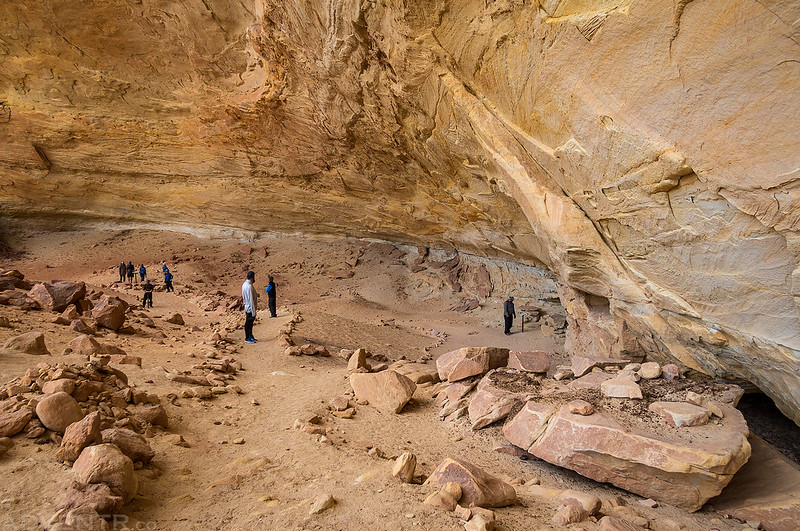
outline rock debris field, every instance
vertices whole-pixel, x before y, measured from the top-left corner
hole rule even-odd
[[[564,311],[513,264],[479,264],[466,255],[365,241],[271,237],[245,243],[156,231],[95,229],[42,231],[18,227],[13,234],[14,253],[0,263],[0,529],[100,530],[115,529],[462,529],[471,530],[574,529],[591,530],[794,529],[800,487],[798,466],[751,432],[736,406],[745,391],[734,383],[700,379],[677,365],[639,359],[602,359],[564,353]],[[254,331],[257,344],[244,344],[240,288],[245,272],[253,269],[260,294],[270,273],[278,284],[278,317],[270,318],[262,295]],[[153,308],[142,309],[140,283],[120,283],[116,268],[122,260],[145,264],[155,287]],[[526,315],[524,332],[516,321],[511,337],[502,333],[502,302],[511,290]],[[174,272],[175,293],[165,293],[160,275],[162,261]]]

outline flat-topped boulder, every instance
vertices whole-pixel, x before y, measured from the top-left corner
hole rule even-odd
[[[504,425],[503,432],[507,440],[525,451],[550,463],[567,468],[600,482],[607,482],[634,493],[693,511],[699,509],[708,499],[719,494],[750,455],[750,447],[747,440],[748,428],[740,412],[729,404],[719,404],[724,413],[724,422],[691,427],[678,428],[661,420],[661,411],[686,407],[704,409],[684,402],[653,402],[651,418],[641,418],[639,409],[620,406],[620,400],[600,397],[590,390],[567,388],[545,379],[539,388],[531,389],[542,397],[530,400]],[[649,380],[643,389],[644,402],[654,393],[677,398],[684,393],[677,387],[673,390],[656,389],[656,383]],[[593,412],[579,411],[574,414],[575,402],[570,400],[581,396],[591,397],[602,402],[602,408],[593,407]],[[707,420],[709,413],[706,409],[702,416]],[[725,391],[719,390],[716,396],[723,396]],[[553,402],[555,396],[564,399]],[[642,402],[629,400],[630,404]]]
[[[467,347],[443,354],[435,361],[439,377],[443,381],[453,382],[474,376],[486,374],[489,370],[506,366],[508,361],[509,349],[493,347]]]
[[[541,373],[547,373],[550,369],[552,361],[550,352],[540,351],[510,351],[507,366],[524,372]]]
[[[350,378],[350,383],[357,399],[366,401],[371,405],[381,411],[391,413],[398,413],[411,398],[417,386],[407,377],[392,370],[387,370],[377,373],[351,373]]]

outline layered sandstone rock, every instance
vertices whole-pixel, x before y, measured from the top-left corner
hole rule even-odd
[[[800,57],[800,13],[794,2],[675,2],[671,0],[539,0],[530,3],[446,0],[436,3],[269,0],[141,3],[103,0],[80,6],[66,0],[24,0],[0,4],[3,65],[0,84],[0,207],[12,214],[74,216],[189,225],[232,234],[268,230],[322,232],[459,248],[483,256],[499,256],[550,268],[560,279],[559,295],[568,312],[567,347],[574,352],[597,356],[671,358],[702,372],[745,378],[769,393],[786,413],[800,422],[800,340],[798,223],[800,110],[796,103]],[[476,282],[497,289],[508,276]]]

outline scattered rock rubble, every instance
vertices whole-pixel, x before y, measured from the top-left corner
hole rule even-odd
[[[107,529],[103,518],[112,518],[136,493],[138,480],[134,469],[152,461],[155,454],[145,436],[152,436],[156,426],[167,428],[168,419],[159,397],[130,386],[124,372],[108,365],[110,357],[104,356],[82,365],[61,363],[51,364],[42,363],[26,371],[25,375],[6,383],[0,390],[0,454],[8,452],[13,446],[13,436],[24,436],[39,444],[55,443],[59,446],[54,458],[70,464],[77,479],[69,488],[55,515],[49,520],[48,529],[70,529],[79,522],[83,525],[93,522],[92,529]]]
[[[572,373],[583,376],[569,383],[518,368],[520,356],[498,348],[469,348],[443,354],[436,363],[443,381],[435,395],[441,418],[454,422],[466,416],[475,431],[507,418],[503,430],[506,439],[520,449],[520,455],[532,455],[599,481],[608,482],[635,493],[694,511],[720,492],[750,456],[747,425],[735,405],[742,393],[737,386],[661,378],[676,373],[671,367],[663,368],[656,363],[630,364],[625,360],[573,357]],[[576,516],[566,508],[558,521],[572,521]],[[549,367],[550,363],[538,358],[539,368]],[[507,359],[513,360],[515,367],[502,367]]]

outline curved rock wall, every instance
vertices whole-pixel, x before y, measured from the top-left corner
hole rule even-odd
[[[260,231],[300,231],[374,237],[455,248],[550,267],[561,280],[560,295],[570,317],[568,346],[575,351],[620,356],[672,357],[705,373],[747,379],[771,395],[787,415],[800,422],[798,220],[800,187],[800,7],[793,1],[629,0],[446,0],[419,2],[349,0],[139,1],[25,0],[0,4],[0,205],[16,215],[70,215]]]

